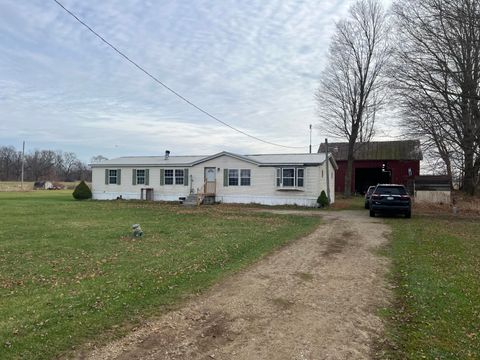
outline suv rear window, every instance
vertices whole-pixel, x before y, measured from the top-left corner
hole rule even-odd
[[[375,191],[376,194],[381,194],[400,195],[407,195],[407,191],[406,191],[405,187],[401,186],[378,186]]]

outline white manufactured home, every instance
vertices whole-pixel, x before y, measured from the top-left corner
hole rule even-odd
[[[276,154],[240,155],[224,152],[209,156],[173,156],[167,151],[164,156],[134,157],[122,157],[92,164],[92,190],[94,199],[105,200],[121,198],[126,199],[141,199],[161,201],[177,201],[194,196],[213,200],[224,203],[255,203],[269,205],[288,205],[315,206],[318,197],[323,189],[327,194],[327,176],[330,184],[330,200],[334,203],[334,192],[336,161],[329,155],[328,167],[325,153],[305,154]]]

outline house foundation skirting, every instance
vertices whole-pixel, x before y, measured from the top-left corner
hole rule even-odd
[[[293,205],[309,207],[315,207],[317,199],[316,197],[270,196],[241,195],[224,195],[222,196],[216,196],[215,201],[222,203],[254,204],[271,205]],[[93,199],[98,200],[114,200],[120,196],[126,200],[140,200],[140,192],[93,192]],[[188,196],[188,193],[184,193],[175,195],[171,195],[159,194],[154,192],[154,201],[179,201],[179,198]]]

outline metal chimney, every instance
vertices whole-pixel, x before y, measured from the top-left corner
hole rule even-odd
[[[170,151],[168,150],[166,150],[165,153],[165,160],[168,160],[170,155]]]

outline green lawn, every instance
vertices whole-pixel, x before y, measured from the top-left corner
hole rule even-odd
[[[394,306],[385,313],[387,319],[389,348],[382,358],[401,359],[480,359],[480,219],[459,219],[444,217],[429,217],[418,215],[407,222],[390,219],[386,222],[394,228],[391,245],[388,251],[393,260],[392,280],[396,287],[394,293]]]
[[[0,193],[0,359],[46,359],[60,355],[87,341],[104,341],[110,336],[118,336],[143,318],[159,314],[188,296],[199,292],[224,276],[249,264],[281,245],[313,230],[319,222],[317,217],[276,215],[250,211],[245,208],[218,206],[190,208],[167,204],[123,201],[102,202],[98,201],[74,202],[69,192],[43,191],[24,193]],[[146,235],[142,238],[133,240],[130,236],[130,225],[140,223]]]

